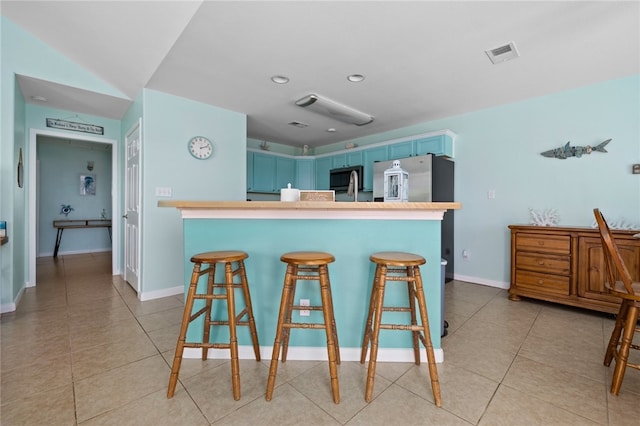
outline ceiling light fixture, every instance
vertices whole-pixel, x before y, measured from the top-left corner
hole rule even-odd
[[[340,121],[360,126],[368,124],[372,122],[375,119],[370,115],[316,94],[310,94],[294,102],[299,106]]]
[[[364,75],[360,74],[352,74],[347,76],[348,81],[353,82],[360,82],[364,80],[365,79]]]
[[[35,101],[46,102],[47,102],[47,98],[44,97],[39,95],[33,95],[35,96],[31,96],[31,99]]]
[[[328,128],[326,131],[330,133],[336,132],[336,129],[334,128]]]
[[[289,82],[289,78],[285,76],[279,75],[274,75],[276,76],[272,76],[271,79],[274,83],[281,84],[285,84]]]

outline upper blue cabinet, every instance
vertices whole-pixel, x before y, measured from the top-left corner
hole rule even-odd
[[[398,139],[369,146],[346,150],[324,155],[320,157],[294,157],[281,154],[269,154],[261,152],[248,152],[247,161],[247,192],[277,193],[290,182],[292,186],[301,189],[329,190],[329,173],[330,169],[363,165],[363,191],[373,191],[373,162],[391,160],[429,154],[454,158],[454,143],[456,135],[447,129]]]
[[[454,135],[450,132],[444,132],[440,134],[419,136],[414,139],[406,140],[388,145],[389,156],[389,160],[429,154],[433,154],[439,156],[446,156],[452,158],[454,157]]]

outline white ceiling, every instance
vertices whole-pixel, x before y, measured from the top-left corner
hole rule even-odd
[[[248,116],[247,137],[296,146],[320,146],[639,73],[640,69],[640,4],[636,1],[567,2],[401,1],[334,2],[320,1],[252,1],[1,1],[1,14],[121,92],[121,97],[109,96],[38,79],[33,76],[19,76],[19,84],[28,103],[33,95],[45,96],[49,107],[119,119],[144,87],[244,113]],[[376,117],[373,123],[363,126],[344,124],[295,106],[294,101],[310,93],[318,93]],[[515,60],[493,66],[484,51],[514,41],[521,55]],[[278,86],[269,80],[274,74],[290,77],[290,83]],[[345,77],[356,72],[367,77],[362,83],[349,83]],[[286,124],[294,120],[310,125],[303,129]],[[325,131],[333,126],[335,133]]]

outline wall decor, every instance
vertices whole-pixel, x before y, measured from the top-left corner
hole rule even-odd
[[[548,209],[539,211],[529,208],[530,218],[530,224],[537,226],[556,226],[559,222],[559,215],[556,209]]]
[[[95,125],[68,121],[59,119],[46,118],[46,125],[47,127],[87,133],[102,135],[104,134],[104,127]]]
[[[594,147],[589,146],[591,145],[583,146],[570,146],[570,142],[568,142],[562,147],[542,152],[541,155],[545,157],[562,159],[566,159],[570,157],[575,157],[580,158],[584,154],[590,154],[593,152],[598,152],[607,153],[606,149],[603,148],[613,139],[608,139]]]
[[[71,205],[69,205],[61,204],[61,209],[59,214],[62,215],[68,216],[69,213],[74,210]]]
[[[80,174],[80,195],[96,195],[96,178],[95,174]]]

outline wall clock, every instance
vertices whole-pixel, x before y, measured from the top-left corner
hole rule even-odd
[[[196,136],[191,139],[188,144],[189,151],[194,158],[203,160],[204,159],[208,159],[213,153],[213,146],[211,141],[205,137],[200,136]]]
[[[23,188],[23,165],[22,148],[20,148],[19,153],[19,158],[17,168],[17,183],[19,188]]]

